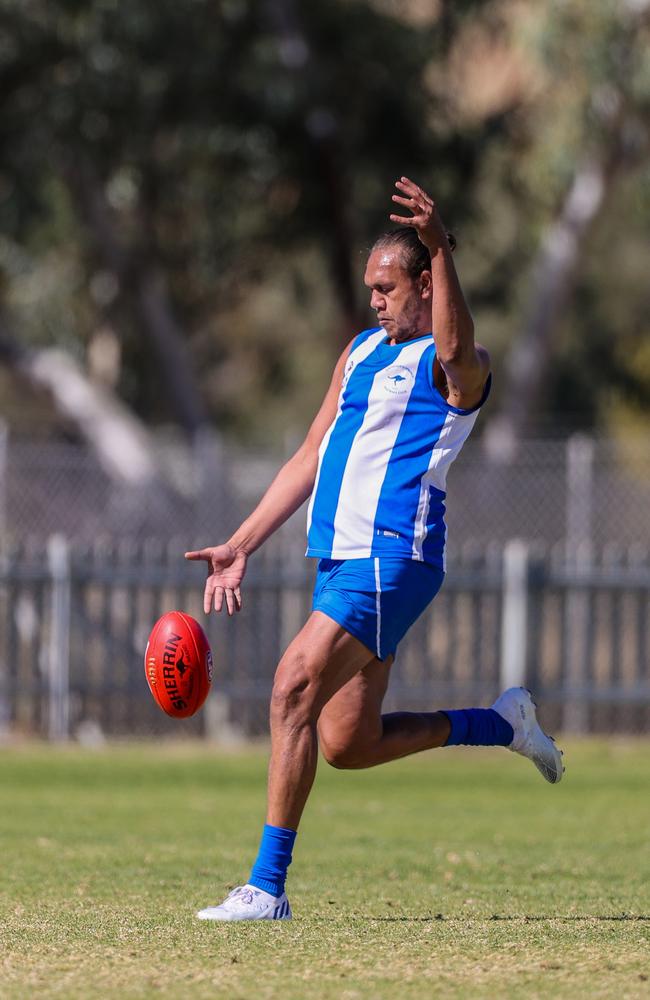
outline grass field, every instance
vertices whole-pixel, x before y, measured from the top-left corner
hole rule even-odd
[[[315,1000],[383,998],[638,998],[650,996],[650,743],[585,743],[568,746],[566,780],[557,788],[546,785],[529,763],[502,751],[442,750],[368,772],[336,772],[322,765],[299,838],[289,882],[294,922],[223,926],[196,922],[193,911],[222,897],[226,888],[244,879],[258,844],[265,778],[265,755],[259,751],[228,754],[200,746],[114,748],[95,752],[44,747],[4,749],[0,783],[0,831],[2,838],[2,998],[134,998],[138,997]]]

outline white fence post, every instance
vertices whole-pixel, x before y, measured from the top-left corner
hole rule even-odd
[[[587,582],[593,565],[591,543],[585,542],[570,553],[566,563],[567,568],[575,577],[575,586],[566,590],[564,610],[566,618],[566,641],[564,682],[565,692],[563,701],[564,705],[562,728],[566,731],[577,734],[583,734],[589,731],[588,674],[588,657],[590,620],[589,609],[589,597],[586,589],[580,589],[581,578]]]
[[[0,538],[4,539],[7,527],[7,494],[8,450],[8,430],[5,422],[0,419]]]
[[[575,576],[578,586],[567,589],[565,599],[566,632],[567,640],[565,655],[563,730],[578,734],[587,733],[589,726],[589,708],[587,700],[587,659],[589,623],[589,600],[586,590],[578,588],[580,577],[591,569],[592,559],[594,477],[594,463],[595,447],[593,439],[583,434],[575,434],[567,441],[566,466],[567,488],[566,525],[566,569]]]
[[[505,544],[503,559],[503,595],[501,633],[500,681],[502,690],[515,686],[524,686],[526,681],[527,652],[528,644],[528,599],[529,553],[526,543],[518,539],[512,539]]]
[[[48,658],[48,738],[52,741],[63,741],[69,738],[70,704],[69,677],[71,592],[69,543],[65,537],[58,533],[49,538],[47,545],[47,558],[51,581],[50,626]]]
[[[575,434],[568,439],[566,450],[566,538],[567,550],[571,556],[579,546],[592,540],[592,532],[594,484],[594,455],[595,449],[593,439],[583,434]]]
[[[0,558],[5,561],[4,549],[6,537],[7,519],[7,487],[8,443],[8,430],[5,422],[0,419]],[[8,668],[7,664],[0,664],[0,740],[5,738],[9,730],[10,707],[7,692],[9,679],[6,672]],[[9,570],[8,560],[7,564],[0,569],[0,575],[4,575],[3,570],[8,574]]]

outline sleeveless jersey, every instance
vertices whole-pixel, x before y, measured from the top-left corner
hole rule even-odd
[[[433,383],[435,344],[431,334],[398,345],[389,345],[384,329],[365,330],[354,340],[345,369],[336,415],[321,444],[317,475],[308,510],[307,555],[340,560],[384,556],[398,556],[426,562],[445,570],[446,525],[444,520],[447,470],[464,444],[489,393],[490,377],[480,402],[469,411],[450,406]]]

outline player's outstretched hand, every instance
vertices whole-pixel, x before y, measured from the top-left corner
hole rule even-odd
[[[204,593],[204,613],[209,614],[212,608],[217,612],[221,611],[225,600],[226,608],[229,615],[241,610],[242,602],[240,585],[246,570],[247,554],[226,542],[225,544],[185,553],[185,558],[194,561],[204,561],[208,563],[208,573]]]
[[[412,216],[408,217],[391,214],[390,218],[393,222],[415,228],[421,241],[428,249],[432,250],[445,245],[447,239],[445,231],[437,211],[435,203],[431,197],[413,181],[406,177],[402,177],[394,184],[402,194],[392,194],[392,200],[398,204],[403,206],[412,212]]]

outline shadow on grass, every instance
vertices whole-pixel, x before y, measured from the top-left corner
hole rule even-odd
[[[556,921],[565,922],[585,922],[589,921],[610,922],[650,922],[650,915],[639,915],[629,914],[607,915],[588,914],[582,915],[502,915],[494,914],[485,918],[466,916],[446,916],[442,914],[438,914],[430,916],[384,916],[361,918],[365,920],[373,920],[377,922],[415,922],[419,923],[436,922],[467,922],[468,919],[487,922],[509,921],[522,923]]]

